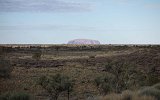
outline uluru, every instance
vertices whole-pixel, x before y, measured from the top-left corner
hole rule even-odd
[[[70,41],[69,40],[68,44],[99,44],[101,43],[97,40],[87,39],[75,39]]]

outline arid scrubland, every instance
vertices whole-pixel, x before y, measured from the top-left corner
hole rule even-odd
[[[0,100],[49,100],[47,99],[56,100],[120,100],[160,100],[160,45],[1,45],[0,48],[0,79]]]

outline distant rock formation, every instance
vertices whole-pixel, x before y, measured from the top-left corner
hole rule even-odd
[[[76,40],[72,40],[67,43],[69,44],[99,44],[101,43],[97,40],[85,39],[74,39]]]

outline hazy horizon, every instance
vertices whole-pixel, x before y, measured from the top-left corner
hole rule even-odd
[[[0,44],[67,44],[68,41],[75,39],[91,39],[100,41],[101,44],[160,44],[160,0],[100,0],[102,1],[96,0],[0,0]]]

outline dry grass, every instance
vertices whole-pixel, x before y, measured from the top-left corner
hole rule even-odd
[[[101,97],[100,100],[156,100],[154,97],[150,96],[139,96],[137,92],[127,91],[125,91],[120,94],[113,94],[115,93],[104,96],[106,97]]]

